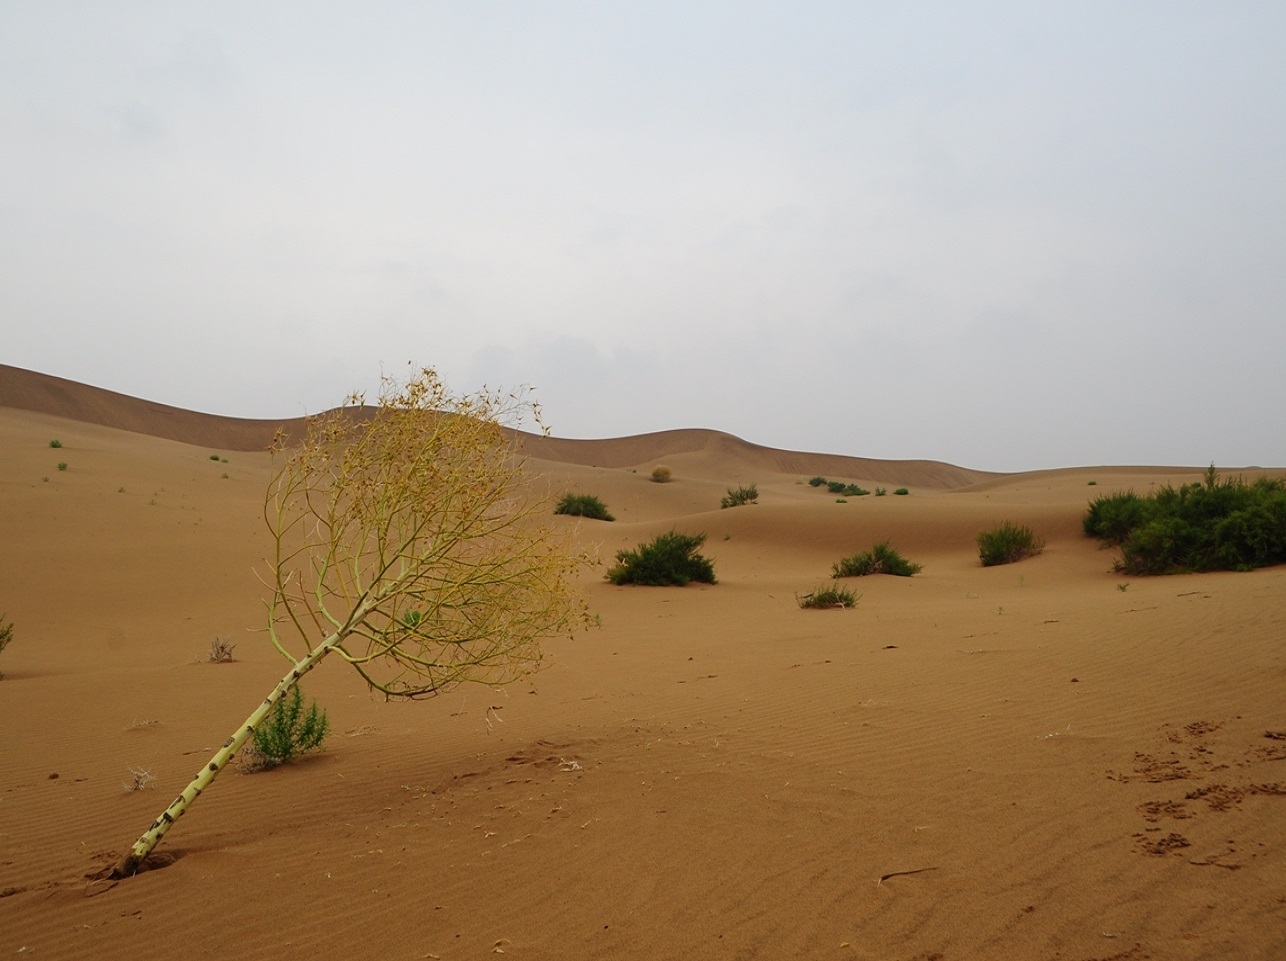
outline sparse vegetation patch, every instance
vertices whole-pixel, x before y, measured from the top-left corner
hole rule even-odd
[[[753,485],[742,486],[735,489],[729,488],[726,496],[721,499],[721,510],[756,502],[758,497],[757,485]]]
[[[668,483],[672,478],[672,471],[668,466],[662,465],[657,465],[651,473],[651,480],[657,483]]]
[[[211,663],[231,663],[234,659],[233,653],[236,645],[231,640],[230,636],[222,637],[216,636],[211,642],[207,655],[207,661]]]
[[[820,587],[805,595],[796,595],[798,606],[803,609],[845,609],[854,607],[858,599],[848,588],[832,587]]]

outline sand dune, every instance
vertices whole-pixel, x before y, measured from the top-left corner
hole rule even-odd
[[[0,679],[0,954],[55,958],[239,957],[530,958],[1175,959],[1286,958],[1286,570],[1125,580],[1078,526],[1087,499],[1101,492],[1199,478],[1202,468],[1096,468],[997,476],[930,462],[888,462],[771,450],[713,431],[684,430],[602,441],[527,438],[534,467],[556,487],[598,494],[619,518],[612,524],[561,519],[603,558],[671,526],[705,534],[721,583],[679,590],[614,588],[590,570],[583,585],[602,627],[550,646],[549,669],[505,691],[472,688],[416,705],[372,700],[351,670],[327,662],[306,688],[328,708],[335,733],[323,755],[261,775],[224,774],[159,848],[158,867],[112,887],[85,880],[124,850],[266,692],[285,666],[260,634],[262,590],[252,571],[268,546],[261,514],[274,421],[239,421],[186,412],[11,368],[0,368],[1,609],[16,626]],[[825,581],[832,561],[885,537],[926,567],[918,577],[857,580],[855,610],[801,612],[793,597]],[[1048,541],[1045,553],[1016,566],[981,569],[972,542],[977,531],[1005,518],[1033,525]],[[910,495],[837,499],[804,483],[814,473],[911,490]],[[215,634],[234,637],[237,661],[215,666],[202,659]],[[719,511],[728,486],[757,483],[759,504]],[[125,791],[131,766],[155,774],[153,788]],[[647,480],[658,461],[673,467],[673,484]]]

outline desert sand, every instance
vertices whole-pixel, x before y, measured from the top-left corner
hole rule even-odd
[[[0,956],[98,958],[661,959],[1280,959],[1286,956],[1286,570],[1125,579],[1079,525],[1087,501],[1100,494],[1199,479],[1204,467],[1093,467],[997,476],[939,463],[878,461],[770,450],[715,431],[686,430],[601,441],[529,440],[532,467],[556,489],[598,494],[618,518],[614,524],[559,518],[604,561],[666,529],[706,533],[720,583],[680,589],[613,587],[589,569],[582,585],[601,626],[548,644],[547,669],[507,689],[463,688],[424,703],[373,699],[351,668],[327,661],[304,684],[329,712],[333,733],[323,753],[263,774],[227,770],[158,847],[151,869],[114,885],[89,879],[120,856],[274,684],[286,666],[263,636],[263,590],[254,572],[270,544],[260,511],[272,464],[264,449],[279,421],[231,421],[0,366],[0,612],[15,624],[15,640],[0,658]],[[801,611],[794,598],[827,581],[832,562],[885,539],[925,568],[919,576],[845,581],[861,598],[853,610]],[[1043,554],[1011,566],[981,568],[973,537],[1004,519],[1030,525],[1048,542]],[[804,483],[813,473],[910,494],[837,499]],[[720,511],[728,487],[757,483],[759,503]],[[234,663],[206,663],[211,640],[228,635],[236,645]],[[132,768],[156,777],[146,790],[126,790]],[[672,484],[649,481],[655,463],[672,467]]]

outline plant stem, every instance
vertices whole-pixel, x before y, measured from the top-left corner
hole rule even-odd
[[[338,645],[344,634],[336,631],[292,667],[275,688],[243,723],[238,730],[194,777],[187,787],[161,814],[131,848],[130,852],[113,867],[107,877],[117,879],[132,876],[137,873],[143,862],[177,820],[186,812],[188,808],[214,780],[272,709],[298,681]]]

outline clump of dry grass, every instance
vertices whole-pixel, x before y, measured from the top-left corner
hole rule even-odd
[[[126,792],[142,791],[146,789],[154,783],[156,779],[154,774],[150,771],[142,768],[129,768],[130,780],[123,782],[123,787]]]
[[[651,474],[651,480],[657,483],[668,483],[672,478],[672,471],[668,466],[662,465],[657,465],[653,470]]]
[[[236,645],[231,641],[230,636],[222,637],[216,636],[212,641],[207,656],[207,661],[211,663],[228,663],[234,660],[233,652]]]

